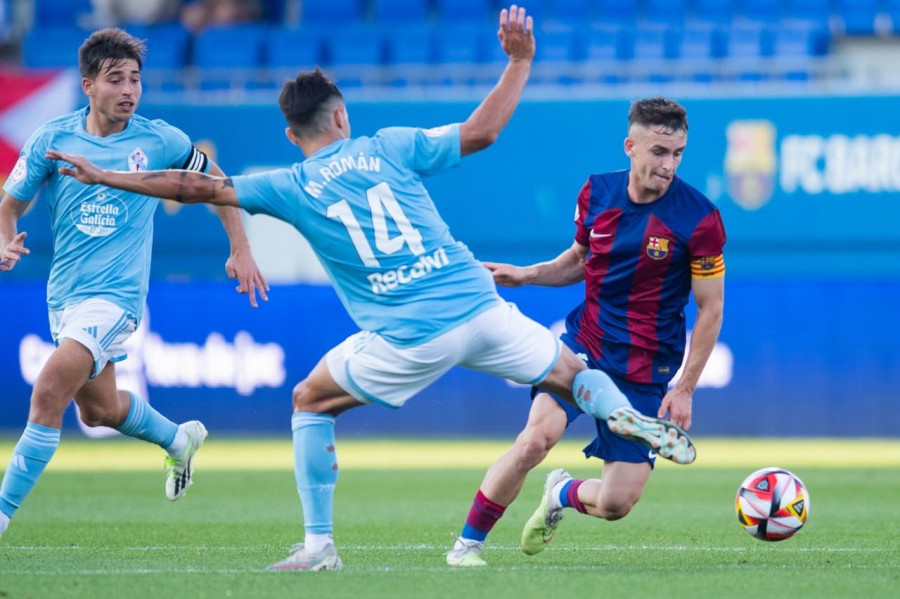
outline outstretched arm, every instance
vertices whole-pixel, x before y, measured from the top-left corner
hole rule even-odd
[[[216,211],[228,236],[230,244],[230,254],[225,266],[226,272],[229,278],[237,279],[239,284],[236,289],[239,293],[247,293],[252,307],[258,307],[257,298],[257,292],[264,301],[268,301],[267,292],[269,287],[254,258],[244,228],[240,210],[232,206],[217,206]],[[210,163],[210,172],[213,176],[224,178],[225,174],[215,162]]]
[[[482,263],[493,273],[495,284],[507,287],[516,287],[524,285],[551,286],[555,287],[572,285],[584,280],[584,262],[587,255],[588,248],[575,242],[571,247],[552,260],[525,267],[520,267],[508,264],[488,262]]]
[[[686,430],[691,427],[692,407],[692,395],[697,385],[703,370],[715,346],[722,325],[724,300],[724,277],[692,279],[692,292],[699,311],[691,336],[687,360],[679,380],[674,387],[667,392],[658,411],[658,417],[663,418],[668,413],[675,424]]]
[[[17,232],[17,221],[24,214],[29,202],[20,201],[5,193],[0,204],[0,271],[8,271],[13,269],[23,255],[27,255],[31,252],[24,246],[24,241],[27,236],[26,232]]]
[[[503,9],[500,14],[498,36],[503,50],[509,57],[509,61],[497,84],[486,98],[460,127],[461,155],[465,156],[481,150],[494,143],[514,112],[528,78],[535,51],[535,41],[533,35],[533,18],[526,16],[525,8],[511,5],[509,10]]]
[[[98,168],[84,157],[48,150],[46,154],[47,159],[60,160],[72,164],[74,168],[59,167],[60,174],[74,177],[84,184],[101,184],[110,187],[161,198],[169,199],[183,203],[209,203],[214,205],[240,207],[231,178],[213,176],[186,170],[165,170],[142,172],[129,172],[109,171]]]

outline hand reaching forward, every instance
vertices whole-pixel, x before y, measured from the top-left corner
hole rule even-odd
[[[525,268],[520,267],[509,264],[488,262],[483,262],[483,265],[490,270],[494,277],[495,284],[506,287],[516,287],[524,285],[528,283],[527,272]]]
[[[19,261],[22,255],[26,255],[30,254],[30,250],[25,247],[24,242],[27,232],[20,232],[0,251],[0,271],[11,271]]]
[[[72,176],[82,183],[90,185],[99,183],[103,171],[88,160],[82,156],[72,155],[59,152],[53,150],[49,150],[44,154],[47,159],[63,161],[72,165],[76,168],[60,167],[58,170],[60,174],[67,176]]]

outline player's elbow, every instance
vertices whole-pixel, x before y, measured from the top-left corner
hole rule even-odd
[[[461,130],[461,153],[465,155],[477,152],[485,149],[497,141],[500,133],[500,129],[495,129],[484,127],[469,126],[465,127]]]

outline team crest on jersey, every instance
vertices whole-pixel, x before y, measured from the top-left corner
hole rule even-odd
[[[660,237],[650,236],[646,248],[647,255],[653,259],[660,260],[665,259],[669,252],[669,246],[670,240]]]
[[[10,177],[13,182],[18,182],[25,178],[27,174],[27,162],[25,157],[20,157],[13,167]]]
[[[148,170],[148,158],[144,151],[139,146],[129,155],[128,160],[129,171],[134,172],[144,171]]]

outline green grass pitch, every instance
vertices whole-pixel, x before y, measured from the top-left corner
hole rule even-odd
[[[161,453],[151,446],[124,440],[84,441],[67,437],[41,481],[0,541],[0,598],[113,597],[305,597],[309,599],[439,597],[504,599],[586,597],[634,598],[853,597],[900,597],[900,441],[758,440],[700,439],[698,463],[686,468],[660,463],[636,509],[622,522],[603,522],[568,510],[554,542],[541,554],[528,558],[517,549],[520,529],[539,499],[544,473],[562,465],[579,477],[596,476],[600,462],[583,460],[577,443],[562,443],[529,478],[521,495],[493,531],[485,551],[488,568],[473,571],[446,567],[443,556],[461,526],[486,466],[508,447],[506,442],[420,441],[338,441],[342,469],[335,500],[337,543],[346,568],[341,573],[266,573],[265,566],[286,556],[289,546],[302,539],[301,515],[293,480],[290,442],[210,439],[198,456],[194,488],[176,504],[164,500]],[[775,464],[792,470],[806,482],[811,496],[809,523],[793,539],[765,544],[746,535],[737,523],[732,502],[739,482],[754,469]],[[13,441],[0,442],[0,460],[10,455]]]

